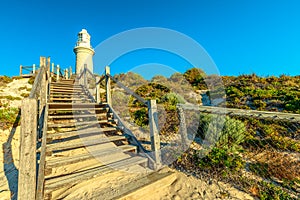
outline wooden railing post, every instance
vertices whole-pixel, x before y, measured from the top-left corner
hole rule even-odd
[[[100,83],[97,83],[100,81],[100,77],[97,76],[96,79],[96,89],[95,87],[96,91],[96,102],[99,103],[100,103],[101,99],[100,101]]]
[[[55,70],[54,63],[52,63],[52,73],[55,74]]]
[[[148,110],[149,122],[150,130],[151,148],[156,164],[156,168],[157,167],[161,165],[161,160],[160,141],[159,133],[158,120],[158,116],[157,109],[156,100],[148,100]]]
[[[87,82],[87,66],[88,65],[84,64],[84,85],[86,88],[87,89],[88,89]]]
[[[65,69],[65,78],[68,79],[69,79],[69,74],[68,69]]]
[[[108,66],[105,67],[106,85],[105,83],[106,87],[106,100],[108,104],[112,106],[111,91],[111,80],[109,74],[110,76],[110,67]]]
[[[69,76],[71,79],[72,73],[72,67],[70,65],[69,74],[70,74]]]
[[[180,130],[179,130],[181,135],[182,149],[185,150],[188,148],[188,144],[187,131],[186,122],[184,112],[182,107],[181,106],[177,106],[178,113],[180,122]]]
[[[60,71],[60,68],[58,64],[56,68],[57,68],[57,78],[56,78],[58,83],[59,79]]]
[[[33,65],[33,74],[35,74],[36,69],[36,65],[34,63]]]
[[[35,199],[36,185],[36,156],[37,126],[37,103],[36,99],[26,98],[22,100],[22,105],[21,110],[22,114],[21,121],[21,126],[20,145],[20,159],[19,163],[20,163],[19,171],[18,186],[18,200],[31,199]]]
[[[20,76],[22,76],[22,65],[20,65]]]
[[[47,57],[47,63],[46,67],[47,65],[47,69],[46,72],[47,70],[49,74],[50,72],[50,65],[51,61],[50,63],[50,57]]]

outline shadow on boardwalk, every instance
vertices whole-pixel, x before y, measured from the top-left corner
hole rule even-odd
[[[4,170],[3,168],[8,184],[9,184],[9,188],[11,192],[11,198],[12,200],[16,200],[17,199],[18,185],[18,170],[15,165],[12,152],[12,146],[11,144],[18,125],[20,120],[21,112],[19,111],[18,115],[16,118],[12,128],[9,136],[6,143],[3,143],[3,147],[2,145],[3,150],[4,166]]]

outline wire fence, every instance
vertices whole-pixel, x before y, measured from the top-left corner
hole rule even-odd
[[[235,109],[216,108],[203,106],[194,107],[182,106],[185,120],[186,136],[188,142],[187,149],[181,146],[183,138],[181,125],[182,121],[178,107],[167,107],[162,103],[158,103],[158,109],[161,149],[167,148],[172,150],[162,155],[162,160],[172,167],[203,180],[206,184],[207,188],[211,188],[211,182],[220,186],[226,184],[230,186],[222,190],[222,198],[233,198],[229,187],[233,187],[259,199],[300,199],[300,115],[286,113],[254,111]],[[145,149],[150,150],[151,146],[147,114],[147,108],[138,103],[120,87],[113,85],[112,104],[115,110],[142,144]],[[128,88],[137,89],[139,85],[127,84]]]

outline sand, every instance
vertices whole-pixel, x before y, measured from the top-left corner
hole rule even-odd
[[[176,200],[179,199],[240,199],[244,200],[253,198],[249,195],[236,189],[230,185],[218,182],[218,184],[213,182],[209,183],[175,170],[167,168],[163,170],[172,171],[174,174],[167,184],[162,187],[158,184],[152,191],[148,192],[142,189],[135,192],[143,192],[143,200],[172,199]],[[17,191],[19,160],[19,151],[20,127],[18,127],[5,130],[0,130],[0,141],[2,152],[0,155],[0,200],[16,199],[17,195]],[[112,173],[90,179],[74,186],[69,188],[63,188],[53,194],[53,198],[74,199],[110,199],[106,196],[94,196],[101,190],[105,190],[110,189],[110,192],[114,192],[118,193],[121,187],[137,179],[143,175],[139,173],[129,173],[125,171],[116,171]],[[27,83],[28,79],[20,79],[8,84],[7,87],[1,89],[0,95],[4,96],[9,95],[16,97],[21,97],[20,94],[26,92],[23,90],[19,91],[18,89],[25,86],[29,88],[32,86]],[[18,107],[22,104],[20,100],[13,101],[8,101],[10,107]],[[75,170],[71,167],[64,167],[64,170]],[[130,170],[140,170],[134,168]]]

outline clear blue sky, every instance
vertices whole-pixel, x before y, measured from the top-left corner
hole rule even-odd
[[[213,59],[222,75],[234,75],[254,73],[261,75],[278,75],[282,74],[295,75],[300,75],[300,1],[296,0],[279,1],[275,0],[175,0],[97,0],[92,1],[88,0],[80,1],[76,0],[22,1],[0,1],[0,35],[1,41],[0,56],[0,75],[19,75],[19,64],[26,65],[38,64],[40,55],[51,56],[52,61],[64,67],[74,66],[75,60],[73,49],[77,38],[77,34],[82,28],[86,28],[92,36],[92,45],[95,46],[115,34],[130,29],[142,27],[162,27],[172,29],[184,33],[197,41],[203,46]],[[130,67],[140,64],[152,62],[164,64],[163,60],[164,56],[155,56],[155,52],[150,56],[146,56],[139,52],[134,57],[122,58],[113,64],[114,72],[127,71]],[[168,55],[164,59],[171,59]],[[178,65],[184,64],[179,62]]]

